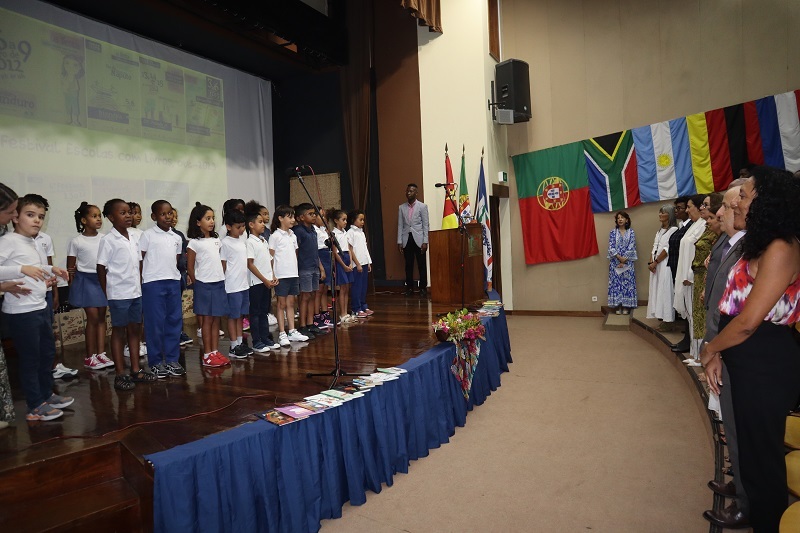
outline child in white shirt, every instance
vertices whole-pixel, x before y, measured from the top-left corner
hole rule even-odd
[[[151,219],[157,224],[143,232],[139,241],[142,258],[142,296],[143,310],[146,317],[144,325],[149,344],[147,355],[149,365],[156,377],[162,379],[171,376],[185,376],[185,370],[179,362],[180,352],[180,335],[182,328],[181,276],[177,266],[182,250],[182,240],[172,229],[173,210],[171,204],[165,200],[157,200],[151,206]]]
[[[243,317],[249,313],[249,283],[248,278],[246,241],[240,238],[245,234],[245,215],[236,208],[227,212],[224,217],[227,234],[222,240],[220,255],[225,276],[225,288],[227,299],[228,330],[231,343],[228,358],[245,359],[254,352],[248,345],[243,333]]]
[[[295,299],[299,292],[299,276],[296,251],[298,247],[297,239],[291,228],[295,224],[294,211],[290,206],[280,206],[276,208],[271,227],[272,233],[269,239],[269,246],[273,259],[273,265],[274,275],[278,280],[275,290],[278,306],[278,314],[279,344],[284,347],[289,346],[292,341],[300,342],[307,341],[308,337],[296,330],[294,321]],[[288,321],[288,335],[285,328]]]
[[[368,281],[372,260],[367,245],[366,236],[363,229],[365,224],[365,212],[360,210],[354,210],[347,215],[350,226],[347,232],[348,239],[357,267],[352,273],[353,279],[351,286],[351,311],[358,318],[366,318],[374,313],[367,307],[366,298]]]
[[[248,202],[245,208],[245,217],[249,236],[246,242],[247,258],[247,267],[249,271],[250,330],[253,343],[252,349],[260,354],[281,347],[274,340],[269,330],[269,314],[271,302],[271,288],[277,285],[278,281],[274,276],[272,265],[272,257],[269,250],[269,245],[263,236],[266,229],[266,222],[261,213],[261,206],[254,202]]]
[[[52,393],[53,383],[52,367],[55,355],[55,342],[52,329],[52,320],[45,300],[47,281],[21,275],[23,287],[30,290],[28,294],[17,293],[18,297],[8,297],[3,300],[2,308],[3,318],[8,326],[12,339],[19,354],[19,366],[20,382],[24,391],[28,408],[27,420],[53,420],[63,415],[61,409],[74,403],[74,398],[60,396]],[[13,268],[33,265],[45,271],[49,277],[55,274],[67,280],[67,272],[61,268],[43,264],[34,240],[41,228],[45,217],[45,208],[39,199],[29,196],[18,198],[17,213],[12,218],[15,232],[4,235],[0,241],[0,265]]]

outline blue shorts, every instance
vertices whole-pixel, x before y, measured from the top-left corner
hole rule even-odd
[[[230,319],[236,319],[249,314],[249,290],[244,290],[233,293],[227,293],[227,317]]]
[[[331,270],[331,266],[330,262],[331,258],[330,250],[327,248],[318,250],[320,260],[322,264],[325,273],[325,277],[324,284],[330,286],[332,282]]]
[[[283,278],[279,279],[279,283],[273,289],[276,296],[281,297],[285,297],[291,295],[296,297],[299,293],[299,277],[294,277],[292,278]]]
[[[72,283],[69,288],[69,303],[74,307],[82,308],[99,307],[108,307],[108,302],[101,288],[97,274],[95,273],[76,272]]]
[[[318,268],[313,270],[303,271],[299,272],[299,289],[301,293],[316,292],[319,288],[319,282],[320,274]]]
[[[227,296],[224,286],[224,281],[220,281],[211,283],[206,283],[199,281],[195,281],[194,286],[194,297],[193,310],[196,315],[219,317],[226,315],[228,304]]]
[[[142,324],[142,298],[138,297],[133,299],[111,300],[108,301],[108,307],[110,312],[112,327],[124,327],[130,324]]]

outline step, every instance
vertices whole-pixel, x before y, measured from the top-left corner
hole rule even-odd
[[[77,451],[66,451],[48,457],[43,453],[41,457],[31,458],[27,461],[19,456],[17,464],[5,466],[0,472],[0,512],[7,507],[37,499],[48,498],[72,491],[79,487],[101,483],[122,477],[122,463],[118,441],[97,446],[93,446]]]
[[[626,315],[622,314],[618,315],[612,312],[606,315],[605,321],[602,329],[609,330],[629,330],[630,328],[631,315],[629,314]]]
[[[49,498],[39,499],[19,504],[11,508],[4,506],[0,509],[0,531],[12,531],[17,533],[30,532],[91,531],[94,533],[104,531],[141,531],[141,520],[139,516],[139,497],[123,477]]]

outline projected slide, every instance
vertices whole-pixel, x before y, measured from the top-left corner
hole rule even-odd
[[[165,198],[181,211],[180,229],[185,230],[190,208],[198,201],[219,207],[227,194],[224,84],[222,79],[84,35],[0,8],[0,158],[2,165],[0,179],[21,194],[34,191],[47,197],[52,206],[45,230],[53,236],[59,264],[63,264],[67,242],[75,233],[73,213],[83,199],[100,206],[113,196],[142,204],[144,215],[143,229],[150,227],[149,204],[156,199]],[[111,230],[106,221],[103,231]]]

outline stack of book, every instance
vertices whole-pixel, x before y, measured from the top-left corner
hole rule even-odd
[[[378,368],[376,372],[367,376],[361,376],[348,382],[344,382],[331,389],[325,390],[318,394],[307,397],[302,401],[274,408],[264,412],[256,413],[256,416],[276,425],[286,425],[320,413],[328,409],[338,407],[349,401],[363,397],[366,393],[388,381],[396,380],[407,371],[397,367]]]
[[[477,315],[482,316],[495,317],[499,315],[500,309],[504,306],[502,302],[498,300],[486,300],[481,308],[477,310]]]

